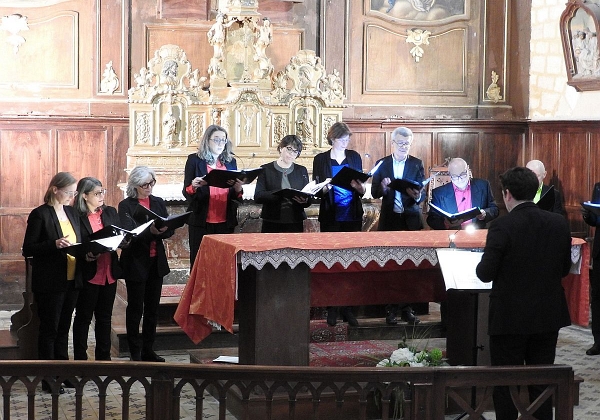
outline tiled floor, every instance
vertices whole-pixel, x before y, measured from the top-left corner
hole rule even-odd
[[[580,388],[580,404],[574,408],[574,420],[595,420],[600,418],[600,356],[586,356],[585,351],[592,343],[591,329],[575,326],[561,329],[557,351],[556,363],[571,365],[577,374],[585,379]],[[106,419],[120,419],[122,406],[120,387],[113,383],[108,388]],[[84,419],[97,419],[98,397],[98,390],[95,384],[88,384],[84,389]],[[182,392],[180,419],[196,419],[195,411],[196,403],[194,392],[188,384]],[[15,392],[10,400],[11,414],[11,419],[27,418],[27,399],[26,392]],[[142,392],[132,396],[129,404],[130,410],[130,419],[135,420],[145,419],[145,403]],[[67,389],[65,394],[60,396],[61,408],[59,419],[74,419],[74,413],[66,409],[75,405],[75,390]],[[36,398],[36,419],[51,419],[51,396],[47,394],[42,394]],[[211,395],[205,394],[203,418],[218,418],[218,403]],[[189,363],[189,356],[185,353],[159,352],[170,363]],[[0,329],[9,327],[12,312],[0,311]],[[494,420],[496,416],[492,413],[485,413],[485,420]],[[93,356],[93,348],[88,350]],[[4,419],[1,409],[0,419]],[[232,415],[227,419],[235,419]],[[92,332],[89,337],[94,337]],[[450,420],[454,417],[446,417]]]

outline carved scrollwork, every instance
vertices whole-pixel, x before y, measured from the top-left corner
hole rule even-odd
[[[487,98],[496,103],[502,99],[502,97],[500,94],[501,89],[500,88],[497,83],[499,78],[496,72],[492,70],[491,76],[492,82],[488,87],[486,91]]]
[[[3,16],[0,29],[4,30],[10,33],[10,35],[7,40],[13,47],[14,54],[17,54],[20,46],[27,41],[25,39],[22,35],[18,34],[22,31],[30,30],[27,21],[27,17],[19,14],[11,14],[13,15]]]
[[[408,36],[405,42],[414,44],[414,47],[410,51],[410,53],[413,57],[417,63],[418,63],[423,56],[424,51],[421,45],[429,45],[429,37],[432,33],[430,31],[421,29],[408,29],[407,32]]]

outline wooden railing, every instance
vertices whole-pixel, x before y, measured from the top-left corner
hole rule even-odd
[[[28,419],[35,419],[35,407],[41,391],[39,384],[43,378],[53,387],[52,404],[52,419],[59,419],[59,405],[64,412],[67,398],[58,394],[59,384],[67,378],[75,385],[74,412],[77,420],[83,418],[84,385],[94,382],[98,389],[97,395],[85,394],[89,401],[98,401],[98,406],[93,408],[100,420],[106,418],[107,386],[118,384],[122,400],[122,419],[130,419],[130,402],[134,395],[145,397],[145,418],[149,420],[179,419],[182,388],[191,387],[194,393],[196,418],[202,418],[205,392],[210,392],[219,402],[219,420],[225,420],[228,411],[241,419],[335,419],[366,419],[370,400],[377,394],[380,398],[381,419],[388,419],[391,397],[395,389],[404,389],[404,419],[443,420],[450,400],[468,415],[464,418],[479,419],[482,412],[491,406],[491,390],[494,385],[509,386],[523,419],[533,419],[529,403],[522,400],[517,387],[535,384],[548,386],[540,399],[554,398],[556,419],[571,420],[573,416],[573,371],[571,367],[560,365],[529,367],[450,367],[428,368],[331,368],[210,365],[120,362],[26,361],[0,361],[0,384],[3,394],[3,419],[11,419],[11,397],[27,394]],[[473,387],[477,387],[479,396],[473,408],[471,398],[464,398]]]

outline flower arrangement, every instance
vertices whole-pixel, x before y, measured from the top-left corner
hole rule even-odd
[[[413,330],[413,338],[409,346],[407,342],[407,336],[404,335],[403,340],[398,345],[398,349],[393,352],[390,357],[382,360],[377,363],[376,367],[430,367],[447,365],[441,349],[437,348],[428,349],[428,340],[423,337],[428,335],[428,331],[424,332],[422,337],[416,337]],[[423,350],[418,350],[419,344],[424,340]]]
[[[440,366],[445,364],[442,351],[438,348],[434,348],[429,350],[425,349],[420,351],[413,347],[399,347],[399,348],[392,353],[390,357],[382,360],[378,362],[377,367],[413,367],[436,366]]]

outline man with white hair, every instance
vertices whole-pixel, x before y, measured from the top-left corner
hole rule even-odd
[[[546,193],[551,187],[543,183],[547,173],[544,164],[539,160],[530,160],[526,165],[527,168],[533,171],[536,175],[539,181],[539,187],[535,197],[533,201],[537,204],[539,201]],[[554,189],[554,205],[549,211],[560,214],[566,217],[566,212],[563,205],[562,196],[555,186]]]

